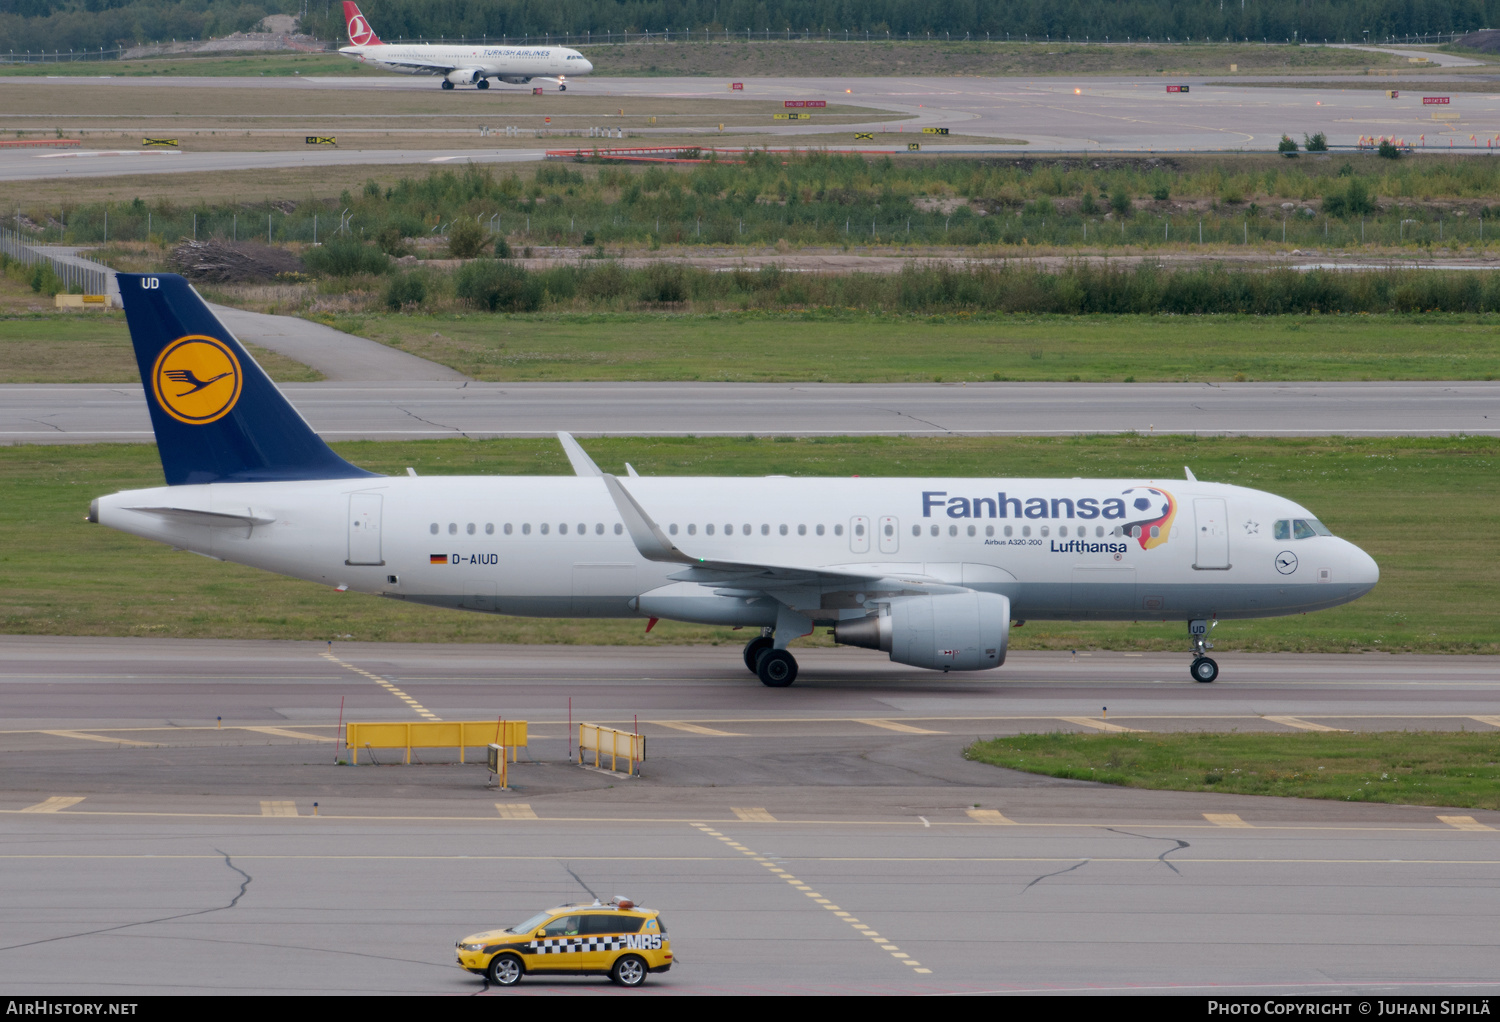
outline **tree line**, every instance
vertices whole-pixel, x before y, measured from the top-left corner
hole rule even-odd
[[[1500,23],[1500,0],[1177,0],[1169,4],[1132,0],[957,0],[940,5],[924,0],[368,0],[361,6],[382,38],[466,38],[650,31],[836,35],[906,38],[1101,40],[1354,40],[1469,31]],[[0,0],[0,57],[11,51],[110,49],[123,44],[221,35],[248,29],[268,13],[299,13],[302,0]],[[309,0],[303,29],[330,42],[344,37],[341,4],[333,0]]]

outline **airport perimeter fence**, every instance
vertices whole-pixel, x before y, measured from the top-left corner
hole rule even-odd
[[[961,247],[989,246],[1109,249],[1197,246],[1223,248],[1276,245],[1304,249],[1483,247],[1500,241],[1500,226],[1481,215],[1433,218],[1417,209],[1380,217],[1328,217],[1304,207],[1277,215],[1216,212],[1205,216],[1163,215],[1143,211],[1121,218],[1091,218],[1065,214],[1003,213],[980,215],[964,207],[952,214],[916,212],[896,218],[863,212],[836,217],[753,203],[740,214],[720,212],[698,218],[573,214],[566,211],[498,212],[474,217],[487,233],[520,244],[589,246],[619,244],[718,245],[922,246]],[[89,207],[71,212],[67,225],[50,227],[42,240],[71,244],[147,241],[174,244],[184,239],[312,245],[343,238],[373,243],[382,238],[442,238],[452,229],[452,219],[428,225],[409,215],[356,217],[344,212],[157,211],[126,208]]]
[[[0,254],[28,266],[34,266],[39,263],[49,266],[65,292],[101,295],[108,293],[110,272],[106,269],[95,269],[70,260],[64,256],[49,253],[30,244],[25,236],[0,227]]]

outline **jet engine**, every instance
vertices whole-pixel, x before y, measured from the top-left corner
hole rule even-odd
[[[447,73],[446,77],[447,81],[455,85],[463,85],[476,83],[480,76],[480,72],[474,69],[457,69]]]
[[[531,76],[502,75],[499,79],[507,84],[516,85],[524,85],[530,83],[532,79]]]
[[[891,661],[929,669],[969,671],[999,667],[1005,660],[1011,616],[1010,602],[1007,596],[970,591],[941,595],[899,597],[882,606],[878,612],[864,618],[838,622],[833,632],[837,643],[887,651]]]

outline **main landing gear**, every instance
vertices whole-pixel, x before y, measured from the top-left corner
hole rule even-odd
[[[774,648],[774,638],[764,634],[748,641],[744,650],[744,660],[747,668],[759,677],[763,684],[769,687],[788,687],[795,681],[798,671],[798,665],[793,655],[787,650]]]
[[[1206,655],[1206,650],[1213,648],[1212,644],[1206,641],[1209,633],[1217,625],[1217,620],[1209,621],[1200,619],[1189,621],[1189,630],[1194,646],[1195,657],[1190,667],[1190,676],[1196,681],[1202,683],[1212,683],[1218,677],[1219,668],[1216,662]]]
[[[441,88],[445,90],[452,90],[455,88],[454,83],[445,79],[441,83]]]

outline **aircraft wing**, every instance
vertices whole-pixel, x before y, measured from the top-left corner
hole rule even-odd
[[[680,549],[647,514],[616,477],[605,472],[600,474],[638,551],[648,560],[684,565],[684,571],[668,576],[674,580],[715,587],[717,595],[741,596],[770,595],[793,606],[806,605],[810,596],[835,591],[860,591],[870,597],[963,592],[968,589],[918,574],[891,575],[879,571],[863,572],[850,569],[734,561],[696,557]]]
[[[451,63],[440,63],[409,58],[392,58],[381,57],[376,58],[380,63],[392,66],[405,67],[438,75],[445,75],[460,68],[456,65]]]

